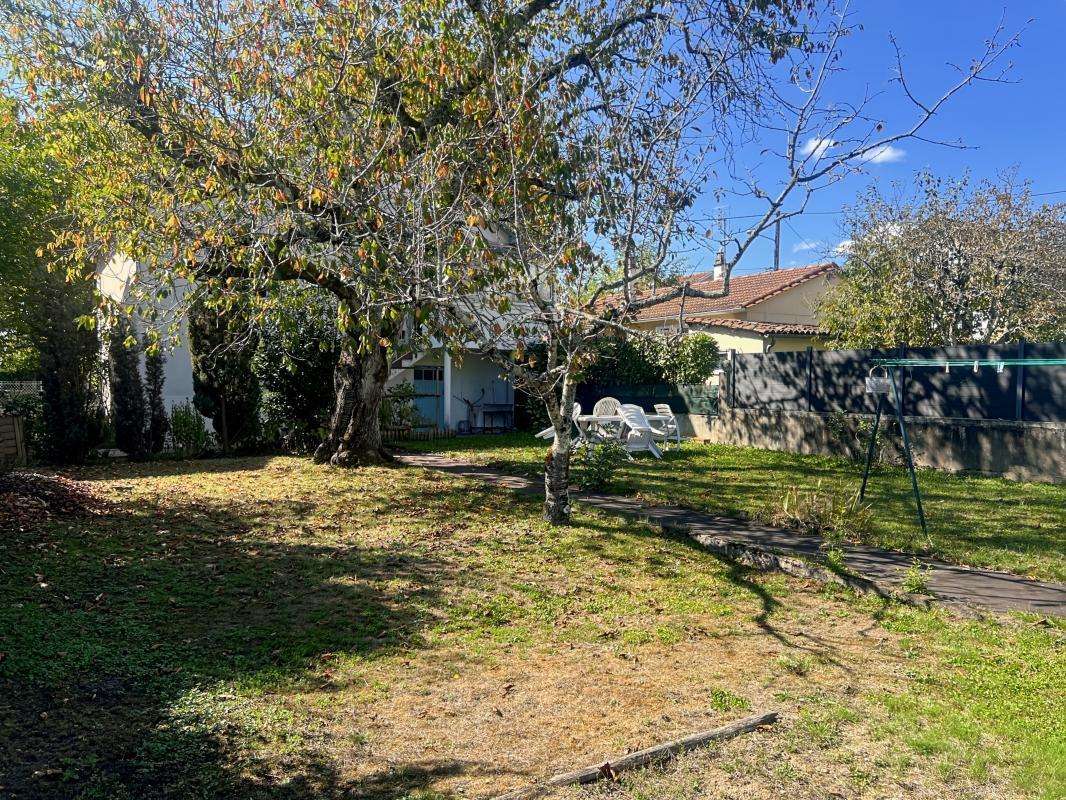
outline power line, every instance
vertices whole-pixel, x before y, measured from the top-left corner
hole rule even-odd
[[[717,220],[732,220],[755,219],[763,218],[765,213],[757,213],[755,214],[750,214],[726,216],[718,216],[714,218]],[[839,209],[835,210],[809,211],[802,212],[795,216],[811,216],[838,215],[844,213],[844,209]],[[1066,194],[1066,189],[1059,189],[1050,191],[1031,193],[1031,197],[1040,197]]]

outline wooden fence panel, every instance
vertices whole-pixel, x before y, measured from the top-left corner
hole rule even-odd
[[[7,465],[15,464],[21,465],[26,463],[26,450],[21,418],[12,416],[0,416],[0,463]]]

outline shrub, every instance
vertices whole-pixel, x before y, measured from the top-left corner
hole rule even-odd
[[[637,339],[637,349],[643,353],[648,361],[658,367],[664,382],[674,384],[698,384],[710,377],[721,361],[717,342],[710,335],[703,333],[693,333],[678,337],[667,338],[658,336]]]
[[[825,416],[825,423],[830,445],[835,451],[854,461],[864,461],[873,424],[872,420],[861,418],[856,421],[853,428],[849,415],[842,412],[833,412]],[[891,422],[883,419],[878,431],[874,448],[873,463],[880,463],[884,460],[885,442],[885,432]]]
[[[259,344],[250,366],[262,390],[260,409],[265,438],[290,451],[309,452],[321,442],[328,427],[335,400],[334,373],[340,349],[337,327],[337,303],[321,290],[285,287],[279,293],[276,305],[272,307],[259,335]]]
[[[140,369],[139,349],[129,321],[121,318],[114,324],[109,333],[109,350],[112,423],[114,428],[116,446],[133,458],[143,458],[147,453],[147,408]]]
[[[379,417],[382,427],[389,428],[410,428],[422,420],[414,404],[415,392],[414,386],[409,382],[402,382],[387,389],[379,407]]]
[[[860,542],[871,535],[873,516],[870,506],[859,502],[857,492],[848,498],[823,489],[820,480],[812,490],[803,490],[796,486],[790,487],[776,506],[772,507],[768,515],[768,521],[772,524],[795,529],[807,533],[821,534],[831,549],[843,541]]]
[[[581,483],[584,488],[591,491],[602,491],[610,484],[618,468],[626,458],[626,451],[623,445],[616,439],[607,439],[603,441],[585,448],[585,456],[582,463],[582,478]]]
[[[582,382],[587,383],[607,385],[643,385],[661,383],[664,379],[662,369],[647,355],[650,348],[637,346],[637,337],[605,336],[598,344],[595,355],[595,361],[582,371]]]
[[[258,342],[249,330],[251,322],[238,308],[221,315],[205,300],[191,307],[188,316],[190,353],[192,362],[195,408],[212,422],[213,428],[224,452],[254,448],[259,444],[260,427],[258,413],[260,393],[259,383],[252,371],[251,364]]]
[[[519,431],[538,432],[551,426],[550,417],[543,401],[537,395],[515,388],[515,426]]]
[[[169,421],[163,398],[164,374],[165,360],[161,352],[155,350],[146,352],[145,360],[146,394],[148,413],[147,445],[149,454],[160,454],[165,446],[167,433],[169,429]]]
[[[692,333],[678,337],[667,337],[657,334],[627,337],[605,337],[597,350],[595,362],[582,373],[583,382],[603,385],[692,384],[701,383],[713,374],[721,361],[717,342],[710,335],[703,333]]]
[[[916,556],[905,572],[903,578],[902,587],[905,592],[912,594],[928,594],[928,578],[932,570],[932,566],[924,566]]]
[[[211,437],[207,429],[205,419],[190,402],[186,401],[173,406],[170,418],[170,429],[175,453],[182,458],[198,458],[206,451],[211,442]]]

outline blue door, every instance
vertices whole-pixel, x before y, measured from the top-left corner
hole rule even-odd
[[[415,394],[414,400],[416,411],[422,419],[422,425],[443,429],[444,425],[443,386],[443,367],[439,366],[413,367],[413,383]]]

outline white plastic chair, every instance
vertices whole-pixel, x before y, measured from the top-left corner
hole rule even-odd
[[[549,427],[536,434],[536,438],[541,439],[553,439],[555,435],[555,431],[554,427]],[[571,419],[576,426],[576,418],[581,415],[582,411],[581,405],[579,403],[575,402],[573,406]]]
[[[638,406],[630,404],[620,404],[619,413],[622,417],[628,432],[623,445],[629,453],[648,451],[656,458],[661,460],[662,454],[655,442],[656,437],[665,438],[665,431],[653,427],[648,420],[643,409]]]
[[[593,408],[592,412],[594,416],[617,416],[620,403],[620,401],[613,397],[604,397],[597,401]],[[622,427],[621,423],[595,423],[595,432],[600,439],[621,437]]]
[[[681,437],[677,420],[674,413],[667,403],[654,404],[655,413],[669,418],[662,423],[662,427],[668,438],[673,438],[679,445],[681,442]]]

